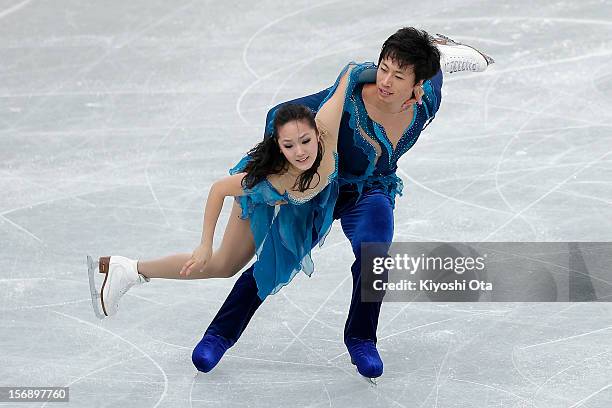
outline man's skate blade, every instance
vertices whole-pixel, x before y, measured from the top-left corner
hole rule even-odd
[[[488,67],[489,66],[495,63],[495,60],[491,57],[486,54],[485,54],[481,52],[481,53],[487,62]]]
[[[448,43],[456,45],[457,45],[461,44],[457,42],[445,35],[438,33],[436,33],[435,36],[439,37],[439,38],[444,40]]]
[[[359,372],[355,366],[355,369],[358,375],[370,385],[373,387],[376,387],[377,385],[377,379],[375,378],[366,377],[359,373]]]
[[[496,62],[493,58],[474,47],[469,45],[458,42],[450,38],[449,37],[439,33],[434,34],[440,39],[445,40],[448,44],[455,45],[465,45],[473,49],[483,56],[483,57],[486,61],[487,65],[488,68]]]
[[[100,319],[104,319],[105,317],[101,310],[100,295],[98,291],[95,286],[95,277],[96,267],[92,258],[88,254],[87,256],[88,275],[89,283],[90,293],[92,304],[93,309],[96,316]]]

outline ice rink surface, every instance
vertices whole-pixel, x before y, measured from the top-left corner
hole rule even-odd
[[[350,298],[352,252],[337,223],[315,258],[316,271],[312,278],[302,276],[264,303],[241,338],[211,374],[196,374],[189,355],[236,279],[204,281],[154,281],[127,294],[116,317],[100,323],[92,313],[84,257],[115,254],[143,260],[193,250],[199,242],[204,204],[211,182],[224,175],[262,135],[265,113],[276,103],[329,87],[347,61],[376,61],[381,42],[401,26],[412,25],[477,45],[496,59],[495,68],[483,74],[446,75],[442,106],[434,122],[401,160],[398,174],[407,185],[395,211],[395,241],[611,241],[612,235],[612,3],[608,1],[386,1],[178,1],[0,1],[0,386],[68,386],[73,407],[468,407],[609,408],[612,404],[612,306],[608,303],[385,303],[377,336],[386,371],[374,388],[354,372],[341,337]],[[218,227],[217,243],[229,215],[228,199]],[[43,403],[1,405],[42,407]]]

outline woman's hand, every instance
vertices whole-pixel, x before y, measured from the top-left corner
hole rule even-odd
[[[212,255],[212,245],[206,244],[201,244],[193,251],[192,256],[184,265],[179,274],[186,277],[195,272],[203,272],[204,268],[209,261]]]
[[[412,97],[403,103],[400,111],[404,111],[409,109],[410,108],[411,108],[414,103],[418,103],[420,106],[422,103],[422,98],[424,94],[424,91],[422,85],[417,85],[414,89]]]

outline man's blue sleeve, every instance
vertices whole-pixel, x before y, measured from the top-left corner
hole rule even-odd
[[[357,80],[358,83],[376,83],[377,68],[376,66],[372,66],[374,67],[367,68],[362,71],[359,75],[358,79]]]
[[[432,112],[432,117],[437,112],[441,104],[442,97],[441,90],[443,82],[443,76],[441,70],[429,80],[431,85],[431,89],[433,92],[434,97],[432,101],[430,108]]]
[[[423,129],[427,127],[435,117],[435,115],[440,107],[442,96],[441,91],[443,80],[442,71],[440,70],[430,79],[424,82],[423,86],[424,94],[422,100],[427,116]]]
[[[316,114],[321,104],[331,90],[331,87],[314,94],[292,100],[288,101],[282,103],[277,105],[268,111],[266,119],[266,125],[264,133],[264,139],[267,135],[271,135],[273,131],[272,125],[276,111],[281,107],[286,104],[297,104],[304,105],[308,107]]]

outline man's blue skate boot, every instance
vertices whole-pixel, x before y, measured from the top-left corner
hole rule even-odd
[[[207,373],[213,369],[218,363],[225,353],[232,345],[229,340],[228,340],[223,337],[210,334],[205,334],[203,337],[193,350],[192,357],[192,361],[197,370]]]
[[[351,363],[355,365],[359,374],[370,379],[380,377],[383,372],[383,363],[373,341],[351,338],[345,340],[351,359]]]

